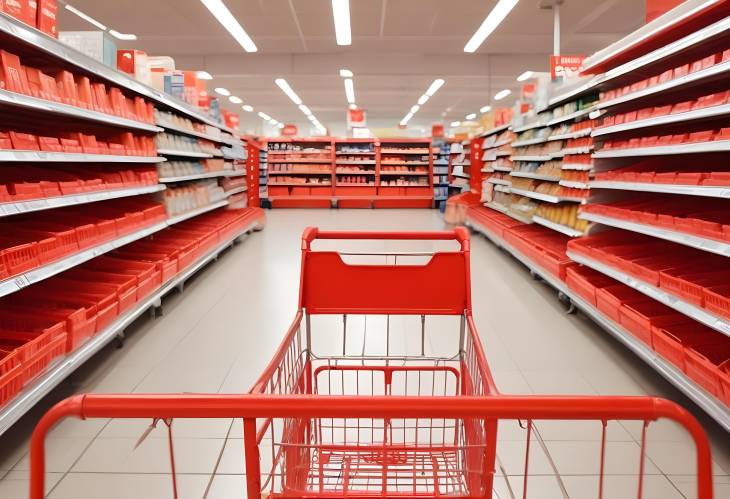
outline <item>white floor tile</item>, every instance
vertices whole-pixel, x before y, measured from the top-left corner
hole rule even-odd
[[[92,498],[119,499],[173,499],[173,490],[171,476],[163,474],[118,474],[96,473],[71,473],[64,477],[49,496],[49,499],[69,499]],[[202,498],[209,479],[208,475],[195,475],[177,474],[177,487],[179,499],[197,499]]]

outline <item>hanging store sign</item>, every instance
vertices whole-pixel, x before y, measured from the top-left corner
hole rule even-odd
[[[556,56],[554,55],[550,57],[551,73],[552,80],[566,80],[579,76],[584,61],[586,57],[581,55],[562,55]]]
[[[367,127],[366,112],[362,109],[358,108],[356,109],[348,109],[347,118],[348,128]]]
[[[298,129],[296,125],[292,124],[285,124],[284,128],[282,130],[281,134],[284,136],[296,136],[298,132]]]

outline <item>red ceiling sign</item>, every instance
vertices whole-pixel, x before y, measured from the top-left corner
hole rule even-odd
[[[347,119],[349,128],[360,127],[367,127],[366,116],[366,112],[362,109],[358,108],[356,109],[348,109]]]
[[[444,124],[442,123],[434,123],[432,126],[432,137],[436,138],[440,138],[444,137]]]
[[[585,56],[579,55],[566,55],[554,56],[550,56],[551,74],[552,80],[570,78],[578,75],[582,67]]]
[[[284,136],[296,136],[298,132],[298,129],[296,125],[292,124],[286,124],[282,130],[281,134]]]

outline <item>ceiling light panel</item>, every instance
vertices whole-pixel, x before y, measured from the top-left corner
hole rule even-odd
[[[497,93],[494,97],[495,100],[500,100],[506,97],[511,94],[511,91],[508,89],[504,89]]]
[[[480,108],[479,112],[481,113],[485,113],[490,111],[491,110],[491,106],[489,105],[487,105]]]
[[[533,72],[528,70],[529,71],[526,71],[517,77],[517,81],[520,82],[525,81],[529,79],[533,76],[534,73]]]
[[[223,2],[222,0],[201,0],[202,3],[241,46],[247,52],[257,52],[257,47],[253,41]]]
[[[197,71],[196,74],[197,78],[203,80],[212,80],[213,78],[211,74],[205,71]]]
[[[418,102],[418,105],[422,105],[426,103],[429,99],[430,97],[427,95],[425,94],[420,97],[419,98],[417,102]]]
[[[222,87],[218,87],[213,90],[220,95],[225,96],[229,96],[232,94],[228,90]]]
[[[297,95],[285,79],[281,78],[276,78],[275,82],[281,89],[295,104],[300,105],[302,104],[302,102],[298,95]]]
[[[351,105],[355,103],[355,99],[354,84],[353,80],[349,78],[348,78],[344,80],[344,81],[346,97],[348,101]]]
[[[426,95],[430,97],[431,97],[444,85],[445,81],[442,79],[435,79],[426,91]]]
[[[464,52],[472,53],[476,51],[491,33],[497,28],[510,12],[515,7],[519,0],[500,0],[488,15],[469,41],[467,43],[464,48]]]
[[[466,115],[465,119],[468,120],[472,120],[476,118],[476,114],[475,113],[471,113],[471,114]]]
[[[340,69],[339,71],[339,75],[344,78],[351,78],[354,76],[352,71],[351,71],[347,69]]]
[[[244,111],[249,112],[253,112],[254,109],[253,106],[249,105],[243,105],[242,108]]]
[[[337,44],[341,46],[351,45],[352,41],[351,34],[350,9],[349,0],[332,0],[332,8]]]
[[[243,101],[239,97],[235,96],[230,96],[229,99],[230,102],[234,104],[241,104]]]

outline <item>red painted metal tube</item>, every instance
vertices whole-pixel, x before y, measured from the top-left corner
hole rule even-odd
[[[688,411],[671,401],[649,397],[509,396],[481,397],[403,397],[223,395],[192,395],[188,394],[150,395],[106,395],[88,394],[74,396],[56,405],[41,420],[34,431],[31,443],[31,499],[42,499],[44,494],[45,453],[44,444],[48,431],[58,422],[66,417],[91,418],[252,418],[290,417],[381,418],[393,417],[404,418],[426,417],[441,418],[471,418],[569,420],[636,420],[649,421],[661,418],[671,419],[685,427],[695,442],[697,459],[697,498],[712,499],[711,451],[706,435],[697,421]]]

